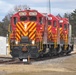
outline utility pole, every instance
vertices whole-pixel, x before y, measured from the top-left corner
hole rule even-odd
[[[44,32],[44,44],[47,44],[48,43],[47,39],[48,33],[48,14],[46,14],[46,22]],[[49,14],[51,14],[50,4],[50,0],[47,2],[49,2],[48,6],[49,4],[48,11],[49,9]]]
[[[49,14],[51,13],[51,9],[50,6],[51,8],[50,0],[49,1]]]

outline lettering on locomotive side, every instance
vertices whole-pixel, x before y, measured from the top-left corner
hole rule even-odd
[[[52,20],[52,17],[48,17],[48,20]]]

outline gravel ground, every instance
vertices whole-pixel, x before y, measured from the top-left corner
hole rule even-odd
[[[54,59],[50,60],[52,59],[44,61],[39,61],[35,63],[29,65],[23,64],[19,64],[15,65],[17,64],[9,65],[0,65],[0,75],[65,75],[63,74],[68,75],[76,75],[76,54],[70,56],[59,58]]]
[[[73,55],[62,57],[56,58],[47,60],[34,62],[31,64],[30,65],[26,64],[17,64],[7,65],[1,64],[0,67],[0,75],[76,75],[76,54],[71,54]],[[73,47],[75,47],[73,52],[71,53],[75,53],[76,52],[75,48],[76,50],[76,45]]]

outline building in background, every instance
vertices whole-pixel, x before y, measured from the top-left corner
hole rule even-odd
[[[0,36],[0,55],[7,55],[8,54],[7,51],[7,46],[6,41],[6,37],[4,37]]]

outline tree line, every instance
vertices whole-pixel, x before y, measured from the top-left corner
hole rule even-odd
[[[13,11],[9,10],[9,13],[4,17],[0,23],[0,36],[6,36],[8,32],[8,27],[10,23],[10,19],[12,15],[20,10],[30,9],[30,7],[26,5],[17,5],[19,6],[15,6],[12,10]]]
[[[8,13],[0,23],[0,36],[6,36],[6,35],[8,32],[8,27],[10,23],[10,18],[12,15],[14,13],[18,11],[18,9],[23,9],[21,10],[28,8],[29,8],[29,7],[25,5],[24,6],[18,5],[20,6],[15,6],[14,9],[14,11]],[[68,18],[70,23],[72,26],[72,33],[75,37],[76,35],[76,8],[72,13],[68,14],[70,13],[64,13],[64,16],[62,17]],[[59,16],[61,15],[59,14],[58,14]]]

